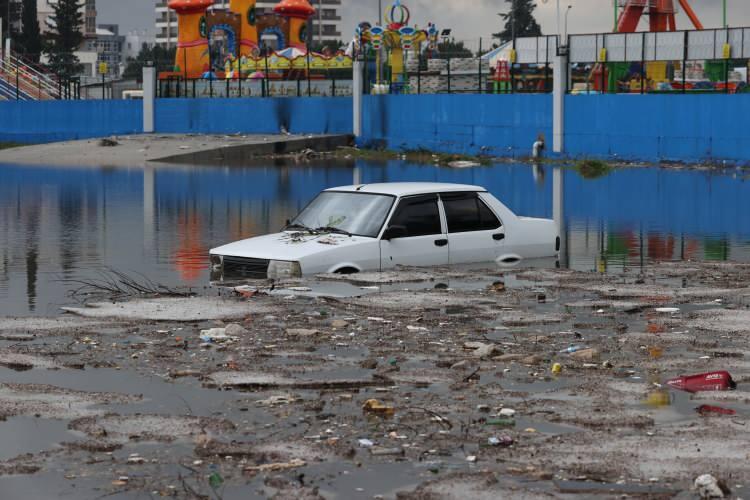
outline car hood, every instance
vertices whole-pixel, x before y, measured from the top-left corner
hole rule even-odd
[[[374,241],[374,238],[355,236],[351,237],[337,234],[312,235],[292,232],[283,232],[248,239],[232,243],[210,250],[210,254],[235,257],[290,261],[295,261],[318,254],[345,247],[352,247]]]

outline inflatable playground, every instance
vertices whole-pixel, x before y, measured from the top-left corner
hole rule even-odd
[[[380,26],[367,22],[360,23],[356,29],[355,36],[347,49],[347,53],[366,62],[370,61],[375,70],[367,80],[372,84],[372,93],[402,93],[409,91],[409,71],[415,71],[422,62],[436,56],[438,49],[439,31],[433,23],[428,22],[425,29],[421,29],[416,25],[411,25],[411,12],[407,6],[397,0],[384,11],[385,25]]]
[[[168,7],[176,12],[178,20],[178,43],[173,71],[160,73],[160,79],[231,79],[270,80],[277,79],[292,80],[311,79],[313,70],[351,69],[353,59],[342,52],[319,54],[308,50],[308,22],[316,11],[307,0],[281,0],[274,8],[272,13],[257,14],[256,0],[230,0],[228,9],[213,8],[214,0],[169,0]],[[274,43],[265,42],[270,37]]]

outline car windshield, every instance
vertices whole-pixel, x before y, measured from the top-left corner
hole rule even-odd
[[[390,196],[364,193],[334,192],[323,192],[310,203],[291,223],[289,228],[296,228],[334,232],[338,231],[354,235],[370,237],[377,237],[394,202],[394,198]]]

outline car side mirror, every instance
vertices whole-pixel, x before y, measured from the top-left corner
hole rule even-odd
[[[388,241],[395,239],[404,238],[408,236],[407,228],[402,225],[394,225],[388,227],[384,233],[382,239]]]

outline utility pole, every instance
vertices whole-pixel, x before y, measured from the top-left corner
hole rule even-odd
[[[613,20],[614,18],[613,25],[613,32],[617,32],[618,30],[618,8],[617,1],[619,0],[613,0]]]
[[[727,15],[727,0],[723,0],[723,25],[725,29],[728,28]]]

